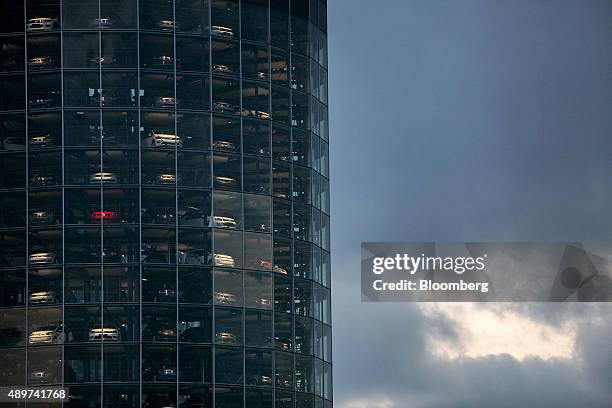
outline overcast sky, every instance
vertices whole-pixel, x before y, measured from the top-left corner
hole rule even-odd
[[[549,241],[612,240],[612,0],[329,0],[330,106],[332,204],[334,364],[335,400],[337,408],[486,407],[542,406],[561,407],[609,407],[612,400],[612,312],[610,305],[550,304],[447,305],[360,304],[360,241],[479,241]]]

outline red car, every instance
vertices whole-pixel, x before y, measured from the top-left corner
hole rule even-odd
[[[107,211],[92,211],[91,214],[91,221],[94,222],[100,222],[104,219],[104,222],[119,222],[120,220],[119,212],[106,210]]]

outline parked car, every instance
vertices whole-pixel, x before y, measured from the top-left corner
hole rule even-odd
[[[92,210],[90,214],[90,218],[91,222],[102,222],[100,221],[109,222],[121,222],[121,218],[119,212],[111,210],[100,211],[96,210]]]
[[[157,28],[158,28],[164,31],[170,31],[174,30],[174,28],[175,24],[173,20],[166,19],[159,21],[157,24]]]
[[[162,288],[157,291],[155,298],[156,302],[165,302],[172,301],[176,300],[177,294],[176,290],[172,287],[164,285]]]
[[[215,176],[214,178],[216,183],[221,184],[219,185],[230,187],[230,186],[234,186],[237,184],[237,180],[234,178],[226,176]]]
[[[213,73],[230,75],[234,73],[234,72],[233,68],[227,65],[223,64],[213,64]]]
[[[52,108],[58,106],[61,99],[59,92],[55,91],[51,91],[42,95],[41,94],[37,95],[31,95],[31,98],[28,99],[28,104],[29,108],[33,109],[37,109]]]
[[[38,56],[29,58],[27,64],[29,69],[36,69],[55,68],[55,59],[50,56]]]
[[[40,304],[53,303],[57,303],[59,299],[58,300],[59,295],[56,291],[50,290],[45,291],[35,291],[30,294],[29,301],[32,304]]]
[[[212,257],[213,263],[215,266],[228,267],[235,267],[235,262],[234,258],[230,255],[218,253],[215,253]]]
[[[176,60],[176,68],[180,70],[181,62],[179,59],[176,59],[172,56],[165,55],[161,55],[154,58],[151,65],[152,68],[161,69],[168,69],[166,70],[174,69],[174,64]]]
[[[236,296],[232,293],[231,293],[218,290],[216,291],[215,292],[215,303],[225,305],[231,305],[235,304],[237,300]]]
[[[98,64],[102,66],[111,66],[117,63],[117,59],[114,57],[93,57],[88,60],[92,63],[93,63],[97,65]]]
[[[275,265],[273,269],[273,272],[280,273],[278,274],[288,275],[288,274],[287,270],[282,267]]]
[[[57,257],[55,253],[47,250],[40,246],[34,246],[30,249],[29,262],[31,264],[37,265],[42,264],[53,264],[57,263]]]
[[[215,140],[213,143],[213,148],[221,150],[232,151],[236,151],[237,147],[233,142],[225,140]]]
[[[90,25],[93,27],[103,29],[108,28],[112,28],[113,24],[113,20],[109,17],[105,17],[103,18],[96,18],[92,20]]]
[[[211,33],[214,35],[224,36],[233,37],[235,36],[233,29],[229,27],[220,25],[212,25],[211,28]]]
[[[171,367],[166,367],[158,370],[156,376],[155,380],[158,381],[176,381],[177,377],[177,373],[175,368]]]
[[[15,327],[6,327],[4,328],[0,328],[0,345],[5,346],[9,346],[18,345],[22,337],[22,331]]]
[[[245,117],[250,117],[262,119],[270,119],[271,115],[267,112],[253,109],[242,109],[241,114]]]
[[[30,148],[44,148],[53,147],[54,143],[53,139],[50,134],[47,134],[43,135],[39,135],[30,137],[28,143]]]
[[[184,208],[179,209],[179,214],[180,224],[184,225],[205,226],[204,223],[208,222],[206,212],[202,209],[197,207],[189,206]]]
[[[231,103],[223,101],[217,101],[213,102],[213,110],[217,112],[233,114],[239,114],[240,112],[240,107]]]
[[[89,341],[97,341],[101,340],[108,341],[120,341],[120,334],[118,328],[108,326],[104,327],[100,325],[90,328],[89,335]]]
[[[203,249],[190,249],[185,251],[179,250],[178,253],[178,260],[179,264],[192,265],[203,265],[207,264],[210,258],[209,252]]]
[[[158,97],[155,101],[155,107],[162,108],[167,108],[171,109],[174,108],[175,102],[175,98],[170,96],[161,96],[163,97]]]
[[[199,326],[201,327],[192,327],[185,330],[179,337],[179,342],[187,342],[198,343],[210,341],[211,332],[211,328],[206,328]]]
[[[155,148],[164,147],[170,147],[174,148],[176,146],[180,148],[182,147],[182,139],[178,136],[174,134],[155,131],[150,131],[147,137],[143,139],[142,145],[145,147],[157,147]]]
[[[235,229],[237,227],[237,223],[235,219],[233,217],[221,216],[214,216],[212,217],[213,221],[213,226],[216,227],[222,227]]]
[[[169,341],[173,342],[176,341],[176,330],[174,327],[170,326],[166,326],[161,328],[157,330],[157,332],[154,336],[154,341],[158,341],[163,342]]]
[[[1,148],[4,150],[25,150],[25,147],[26,148],[24,139],[17,137],[7,137],[2,140],[2,144]]]
[[[237,343],[237,336],[233,333],[229,331],[221,330],[216,332],[215,336],[216,342],[221,343],[229,344],[233,344]]]
[[[34,226],[56,224],[58,219],[54,212],[50,210],[40,209],[36,209],[31,211],[29,217],[30,225]]]
[[[45,383],[54,382],[53,376],[51,370],[43,368],[33,368],[28,373],[28,384],[41,384]]]
[[[52,343],[62,343],[66,340],[70,341],[72,337],[69,331],[67,329],[68,335],[67,339],[63,324],[56,324],[43,327],[39,328],[31,332],[28,340],[29,344]]]
[[[117,183],[117,178],[115,174],[111,172],[96,172],[91,175],[89,180],[90,184],[94,184],[107,183],[112,184]]]
[[[154,214],[150,215],[145,213],[147,212],[143,208],[143,222],[146,222],[158,224],[166,224],[175,222],[175,208],[156,208]]]
[[[176,177],[174,174],[168,173],[162,173],[157,175],[155,180],[155,184],[160,184],[164,185],[169,184],[175,184],[176,182]]]
[[[45,174],[41,174],[34,172],[30,177],[30,186],[36,187],[45,186],[49,186],[57,184],[56,179],[54,175]]]
[[[247,379],[247,385],[256,386],[272,386],[272,379],[270,376],[266,375],[262,375],[256,374],[258,375],[253,375],[248,378]]]
[[[46,17],[38,17],[29,19],[26,25],[26,31],[43,31],[55,29],[57,25],[57,19]]]

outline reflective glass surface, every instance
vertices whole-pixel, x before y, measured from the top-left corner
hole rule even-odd
[[[71,391],[66,407],[332,407],[329,205],[329,162],[326,0],[28,0],[16,3],[0,0],[0,386],[67,385]]]

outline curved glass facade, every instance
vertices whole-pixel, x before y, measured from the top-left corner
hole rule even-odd
[[[328,408],[332,406],[327,71],[326,0],[27,0],[23,2],[0,0],[0,386],[65,385],[71,397],[62,405],[72,407]]]

